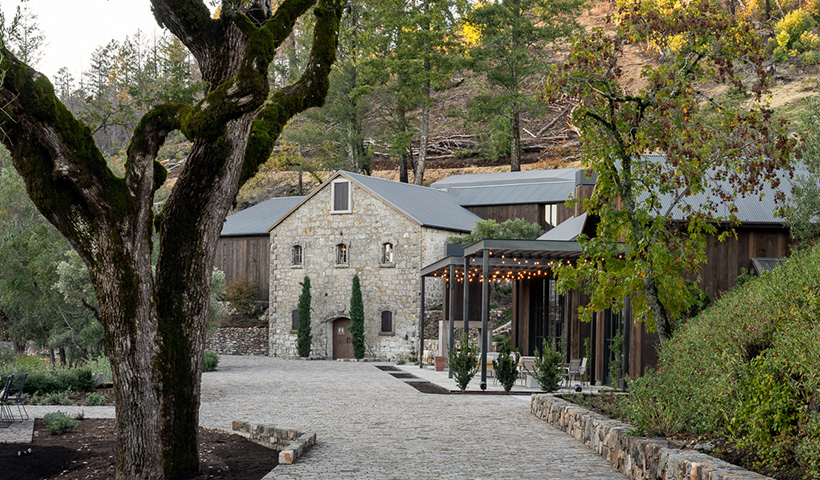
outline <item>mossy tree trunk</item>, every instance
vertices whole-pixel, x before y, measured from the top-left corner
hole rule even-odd
[[[119,179],[109,170],[88,129],[59,102],[49,81],[13,56],[5,47],[0,46],[5,80],[0,93],[0,104],[5,105],[4,144],[12,153],[14,164],[25,180],[29,195],[42,213],[67,237],[86,263],[99,300],[99,314],[113,371],[118,425],[116,470],[118,479],[182,478],[198,470],[197,433],[201,378],[211,273],[216,243],[225,216],[240,186],[267,160],[277,138],[288,119],[306,108],[321,105],[327,92],[327,78],[335,56],[341,8],[341,0],[284,0],[270,19],[253,18],[224,1],[220,19],[213,19],[201,0],[152,0],[155,17],[187,46],[197,60],[208,87],[204,99],[194,105],[168,104],[157,106],[142,118],[128,147],[125,177]],[[297,18],[315,5],[316,21],[311,57],[301,79],[271,94],[266,75],[277,47],[288,37]],[[152,209],[156,190],[163,184],[166,172],[155,158],[168,133],[180,129],[193,144],[186,166],[162,212],[155,217]],[[156,227],[160,240],[155,278],[151,268],[152,238]]]

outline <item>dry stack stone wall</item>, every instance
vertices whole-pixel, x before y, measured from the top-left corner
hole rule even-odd
[[[638,437],[630,433],[636,428],[631,425],[602,416],[577,405],[551,395],[533,395],[531,401],[531,413],[572,436],[594,450],[630,479],[641,480],[772,480],[771,478],[749,471],[694,450],[684,450],[672,447],[666,439]]]
[[[208,339],[206,348],[213,351],[218,354],[227,355],[236,355],[267,356],[269,351],[269,340],[268,328],[264,327],[252,327],[250,328],[218,328]]]

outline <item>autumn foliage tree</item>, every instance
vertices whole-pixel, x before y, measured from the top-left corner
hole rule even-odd
[[[633,2],[620,8],[611,34],[600,28],[575,40],[569,59],[554,72],[545,89],[546,98],[571,97],[579,102],[572,118],[581,131],[583,160],[598,177],[593,196],[583,204],[588,212],[599,219],[596,236],[582,241],[583,254],[576,266],[559,269],[559,277],[563,288],[586,287],[591,299],[582,312],[586,315],[609,308],[620,310],[629,296],[636,319],[643,319],[665,339],[672,335],[675,318],[682,316],[700,296],[697,286],[699,264],[705,261],[705,243],[708,235],[730,236],[736,197],[759,194],[766,183],[778,186],[780,175],[789,169],[791,145],[782,122],[774,121],[764,99],[768,80],[763,67],[764,56],[760,38],[750,24],[731,17],[708,0],[694,0],[685,5],[676,4],[674,12],[663,2]],[[660,64],[643,66],[638,87],[629,88],[621,83],[624,53],[630,48],[651,45],[660,52]],[[708,86],[723,85],[749,98],[733,103],[710,96]]]
[[[140,120],[129,143],[123,177],[111,172],[89,129],[60,102],[49,80],[19,59],[4,45],[0,45],[5,76],[0,95],[3,107],[2,142],[12,152],[13,164],[25,181],[27,193],[44,216],[68,239],[86,264],[99,301],[99,315],[113,372],[117,419],[116,477],[122,479],[182,478],[198,471],[197,434],[203,352],[208,315],[210,282],[217,238],[226,214],[238,190],[268,158],[286,121],[302,110],[322,104],[328,87],[327,77],[335,56],[342,5],[341,0],[282,0],[274,13],[265,8],[271,2],[223,0],[220,18],[213,19],[203,0],[150,0],[155,19],[180,40],[197,61],[206,86],[200,101],[155,104]],[[269,86],[269,73],[277,47],[286,40],[298,18],[312,8],[316,19],[310,57],[299,80],[272,92]],[[161,212],[154,214],[154,196],[167,175],[156,155],[169,133],[178,130],[193,144],[187,162]],[[152,272],[153,235],[159,235],[156,274]]]

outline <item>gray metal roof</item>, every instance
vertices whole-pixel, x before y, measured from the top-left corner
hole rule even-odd
[[[268,229],[288,213],[307,197],[302,196],[297,197],[278,197],[270,199],[236,213],[227,217],[220,236],[235,236],[268,235]]]
[[[777,205],[775,199],[777,191],[782,191],[789,195],[793,184],[784,172],[777,175],[780,179],[780,185],[777,190],[768,182],[764,184],[760,194],[745,196],[739,196],[734,199],[734,204],[737,208],[736,217],[741,224],[778,224],[783,223],[784,219],[776,214]],[[705,205],[710,199],[718,206],[713,213],[716,217],[728,217],[730,213],[728,204],[706,192],[683,198],[679,203],[693,206],[696,210]],[[675,195],[670,193],[660,197],[660,208],[653,213],[657,215],[665,215],[675,202]],[[727,192],[732,192],[732,187],[727,180],[713,181],[709,190],[720,189]],[[679,221],[687,217],[681,207],[675,206],[671,211],[671,218]],[[652,154],[645,157],[658,161],[664,161],[664,155]],[[645,194],[640,196],[638,201],[645,201],[649,196]],[[801,173],[801,169],[796,169],[794,173]]]
[[[565,202],[573,193],[576,185],[581,184],[593,185],[593,181],[587,180],[582,169],[556,169],[554,170],[536,170],[516,172],[504,172],[485,174],[459,175],[449,177],[430,185],[434,189],[445,190],[452,194],[461,206],[502,205],[537,203],[556,203]]]
[[[545,233],[536,240],[570,241],[575,241],[582,232],[587,218],[587,213],[584,213],[579,216],[575,216],[568,219]]]
[[[363,175],[340,171],[330,179],[341,175],[356,183],[413,220],[423,226],[465,232],[469,232],[481,218],[461,206],[452,195],[445,191]]]

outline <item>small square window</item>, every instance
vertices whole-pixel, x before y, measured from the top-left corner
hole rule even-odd
[[[296,245],[292,247],[292,265],[303,265],[303,249],[301,245]]]
[[[292,323],[291,330],[293,331],[297,331],[298,329],[298,320],[299,314],[298,309],[294,309],[296,310],[292,310]]]
[[[336,181],[331,184],[332,190],[332,213],[350,213],[351,209],[350,192],[351,194],[350,182],[346,181]]]
[[[343,244],[338,244],[336,247],[336,265],[348,265],[349,261],[348,249],[347,245]]]
[[[382,244],[382,264],[394,264],[394,248],[392,243],[387,242],[387,243]]]
[[[392,311],[386,310],[381,312],[381,333],[393,333],[393,315]]]

